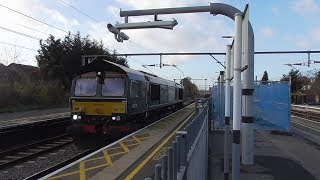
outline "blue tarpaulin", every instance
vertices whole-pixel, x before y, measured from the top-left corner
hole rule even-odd
[[[290,85],[286,82],[279,82],[281,83],[261,84],[256,84],[254,92],[254,119],[255,129],[276,130],[289,131],[290,127],[290,115],[291,117],[290,108]],[[213,118],[215,121],[215,128],[224,128],[224,110],[225,106],[224,97],[224,84],[222,87],[216,86],[213,87],[213,93],[212,91],[214,108]],[[232,121],[233,91],[233,87],[231,87],[231,113],[230,117]],[[220,96],[223,99],[219,99]]]

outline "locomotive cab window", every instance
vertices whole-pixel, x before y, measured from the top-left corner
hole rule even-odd
[[[141,97],[142,95],[141,83],[137,81],[131,81],[130,92],[130,97],[136,98],[137,97]]]
[[[125,82],[123,78],[112,77],[112,78],[109,77],[104,79],[104,84],[102,86],[102,90],[101,92],[103,96],[123,96],[124,94],[124,90]]]
[[[96,94],[97,85],[96,80],[95,78],[80,78],[76,80],[75,89],[75,96],[95,96]]]
[[[150,90],[151,88],[151,100],[160,100],[160,85],[151,84],[150,86],[151,86]]]
[[[183,98],[183,89],[179,89],[179,100],[182,100]]]

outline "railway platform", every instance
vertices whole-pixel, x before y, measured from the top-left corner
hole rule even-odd
[[[250,166],[241,165],[240,170],[240,179],[251,180],[274,180],[278,179],[285,180],[299,180],[301,179],[310,180],[320,179],[320,169],[317,165],[320,161],[320,152],[318,149],[317,142],[311,141],[306,139],[302,136],[294,131],[292,136],[274,134],[269,131],[255,130],[255,137],[254,147],[255,155],[255,164]],[[208,179],[224,179],[224,160],[223,162],[224,154],[224,131],[215,131],[210,135],[209,148],[209,154]],[[231,180],[231,173],[229,178]],[[231,166],[229,171],[231,172]]]
[[[167,177],[175,179],[225,179],[224,168],[224,129],[214,128],[209,117],[210,105],[202,103],[197,105],[201,109],[197,112],[194,111],[195,104],[192,104],[181,110],[150,125],[107,146],[56,171],[40,179],[64,179],[68,180],[79,179],[83,180],[88,179],[100,180],[101,179],[135,179],[150,180],[171,179]],[[305,133],[312,133],[298,126],[293,126],[289,133],[279,134],[269,130],[254,130],[254,134],[255,138],[254,143],[254,165],[240,165],[240,179],[253,180],[257,179],[264,180],[288,179],[293,180],[303,179],[310,180],[320,179],[320,169],[318,165],[320,162],[320,139],[314,132],[312,138],[306,136]],[[231,179],[232,160],[230,151],[230,164],[229,179]],[[290,120],[295,121],[297,117]],[[230,142],[230,149],[232,145]]]
[[[48,122],[53,120],[62,119],[66,118],[70,116],[70,112],[68,108],[54,108],[52,109],[34,110],[30,111],[26,111],[14,113],[1,113],[0,116],[0,130],[17,127],[35,124]]]
[[[144,179],[153,176],[154,171],[153,170],[155,164],[161,160],[162,155],[166,153],[168,145],[170,144],[175,136],[177,131],[183,128],[189,121],[193,119],[195,112],[195,104],[190,104],[190,105],[162,119],[115,142],[109,145],[54,172],[42,178],[43,179],[79,179],[83,180],[86,179]]]

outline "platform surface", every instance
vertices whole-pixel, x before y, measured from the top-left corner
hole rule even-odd
[[[194,113],[194,104],[191,104],[183,109],[143,129],[132,135],[130,135],[123,139],[106,147],[63,168],[54,173],[50,174],[43,178],[48,179],[64,179],[68,180],[79,179],[83,180],[86,179],[143,179],[153,175],[153,171],[148,170],[148,168],[153,169],[154,167],[152,159],[159,156],[159,154],[164,153],[165,145],[175,136],[175,132],[185,125],[191,118]]]
[[[313,144],[302,136],[294,132],[292,136],[284,135],[275,135],[267,131],[257,130],[255,133],[255,144],[254,148],[255,154],[255,164],[252,166],[247,166],[241,165],[241,175],[240,179],[253,180],[313,180],[320,179],[320,168],[318,165],[320,162],[320,151],[318,142]],[[209,179],[214,180],[224,179],[223,168],[223,146],[224,133],[218,133],[210,134],[209,174]],[[229,179],[231,179],[231,172],[230,174]],[[217,145],[221,144],[221,146]]]
[[[30,111],[26,111],[10,113],[1,113],[0,116],[0,129],[9,127],[16,126],[44,121],[52,120],[60,118],[65,118],[70,116],[70,112],[69,108],[54,108],[52,109],[34,110]]]

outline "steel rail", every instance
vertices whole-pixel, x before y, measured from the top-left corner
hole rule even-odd
[[[22,162],[26,161],[28,159],[33,158],[35,157],[54,150],[60,147],[64,146],[73,142],[73,138],[72,140],[68,135],[64,134],[59,136],[58,136],[44,140],[33,143],[23,146],[0,152],[0,168],[8,167],[8,166]],[[31,151],[31,149],[37,150],[35,151]]]

